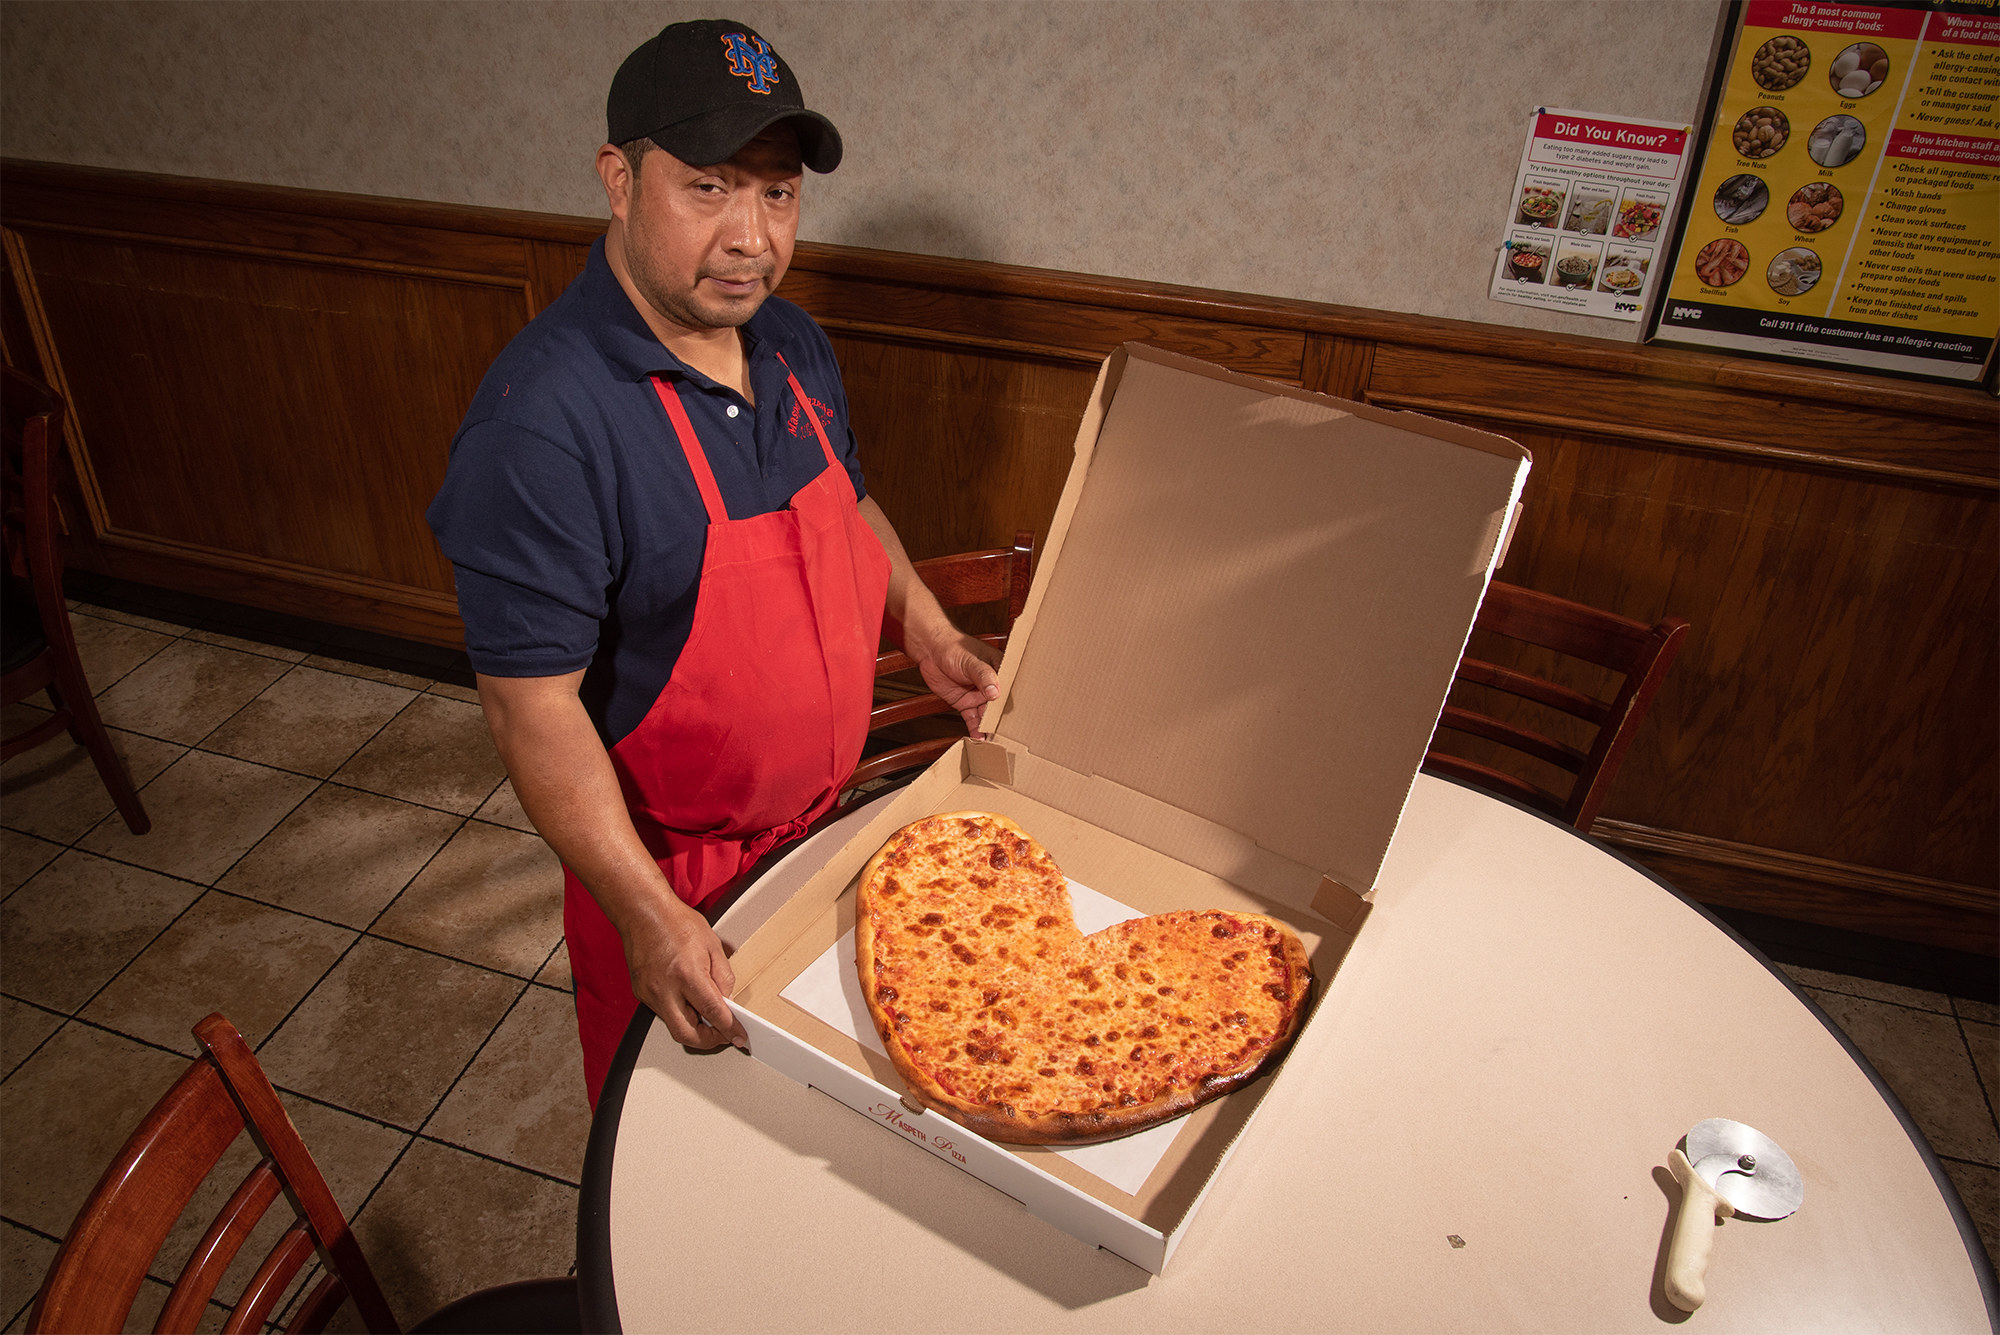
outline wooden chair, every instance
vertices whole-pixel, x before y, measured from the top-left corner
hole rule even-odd
[[[0,702],[10,706],[45,689],[55,709],[46,719],[0,742],[0,761],[39,746],[66,732],[85,748],[123,819],[134,834],[146,834],[151,822],[100,718],[78,654],[64,595],[53,478],[64,413],[64,401],[47,387],[10,367],[0,367],[0,419],[4,419],[4,468],[0,473],[4,488],[4,605],[0,605]]]
[[[941,735],[904,740],[896,736],[897,728],[922,718],[944,715],[956,719],[958,713],[925,687],[893,684],[885,680],[911,672],[915,664],[902,652],[888,651],[878,657],[876,672],[878,684],[877,703],[870,716],[871,747],[883,748],[866,755],[843,786],[844,792],[873,780],[930,764],[964,734],[962,728],[942,728]],[[1026,601],[1032,573],[1034,542],[1033,532],[1019,531],[1013,548],[984,550],[913,562],[914,569],[946,609],[1004,603],[1004,630],[979,634],[978,638],[1003,650]]]
[[[1426,770],[1460,779],[1522,802],[1585,831],[1595,819],[1636,731],[1690,627],[1687,621],[1671,617],[1650,626],[1576,602],[1492,580],[1476,621],[1476,627],[1620,673],[1620,684],[1608,702],[1550,680],[1467,656],[1458,665],[1451,701],[1445,706],[1425,762]],[[1468,694],[1458,688],[1467,683],[1496,690],[1587,722],[1596,730],[1586,750],[1532,729],[1456,703]],[[1566,796],[1478,761],[1438,749],[1446,731],[1470,735],[1540,760],[1574,776]]]
[[[122,1329],[146,1274],[181,1212],[239,1135],[247,1131],[263,1157],[239,1185],[189,1256],[154,1328],[159,1332],[192,1332],[204,1320],[219,1281],[254,1227],[281,1193],[298,1216],[248,1280],[223,1330],[261,1332],[299,1270],[317,1254],[327,1274],[300,1303],[287,1332],[321,1331],[348,1297],[369,1332],[396,1332],[400,1328],[336,1201],[247,1044],[225,1017],[213,1013],[193,1028],[203,1053],[165,1094],[121,1150],[81,1208],[32,1306],[28,1326],[30,1332],[102,1332]],[[414,1330],[466,1331],[580,1330],[574,1279],[534,1281],[485,1290],[442,1309]]]

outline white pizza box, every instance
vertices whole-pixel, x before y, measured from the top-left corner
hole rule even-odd
[[[840,1019],[814,986],[852,968],[854,884],[865,862],[898,827],[933,813],[972,809],[1006,814],[1043,845],[1092,904],[1103,896],[1112,917],[1210,906],[1265,913],[1289,923],[1307,944],[1321,998],[1371,911],[1373,889],[1493,569],[1516,516],[1530,460],[1513,441],[1439,421],[1334,399],[1130,344],[1107,357],[1079,429],[1071,471],[983,723],[990,740],[961,742],[902,792],[874,804],[864,825],[811,869],[754,886],[718,925],[738,975],[734,1000],[755,1058],[838,1100],[912,1146],[960,1166],[1075,1236],[1160,1274],[1223,1164],[1284,1068],[1131,1143],[1074,1151],[992,1144],[912,1100],[872,1034]]]

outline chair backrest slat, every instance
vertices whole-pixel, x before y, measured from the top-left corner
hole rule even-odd
[[[286,1232],[272,1248],[247,1284],[242,1295],[223,1328],[223,1335],[254,1335],[262,1330],[289,1285],[316,1251],[314,1237],[302,1221]]]
[[[1456,691],[1441,716],[1437,733],[1455,732],[1477,737],[1575,775],[1567,796],[1559,796],[1524,778],[1503,773],[1479,757],[1452,755],[1434,734],[1425,766],[1536,806],[1585,831],[1593,823],[1633,738],[1689,628],[1687,621],[1672,617],[1650,625],[1558,597],[1492,580],[1475,622],[1477,628],[1619,673],[1617,690],[1608,701],[1523,670],[1470,657],[1462,659],[1456,674],[1457,683],[1494,689],[1595,725],[1586,749],[1549,736],[1516,720],[1473,708],[1472,697]]]
[[[248,1173],[190,1255],[158,1319],[156,1330],[167,1331],[192,1328],[198,1323],[221,1278],[256,1225],[282,1193],[281,1183],[269,1160],[265,1158]]]

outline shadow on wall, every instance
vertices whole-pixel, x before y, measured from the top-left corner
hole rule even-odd
[[[844,245],[984,261],[998,259],[998,248],[994,236],[963,214],[964,204],[943,205],[920,199],[902,199],[847,219],[824,240]]]

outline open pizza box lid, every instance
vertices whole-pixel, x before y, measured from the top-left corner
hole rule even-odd
[[[1074,1151],[993,1145],[911,1101],[873,1033],[853,979],[854,884],[865,862],[900,826],[937,812],[972,809],[1003,813],[1043,844],[1070,878],[1083,931],[1126,916],[1211,907],[1266,913],[1292,925],[1309,949],[1321,997],[1368,916],[1372,892],[1490,576],[1504,549],[1528,469],[1527,453],[1508,440],[1448,424],[1328,398],[1132,344],[1107,358],[1077,434],[1076,457],[983,723],[991,740],[959,744],[904,790],[878,803],[840,848],[815,847],[754,887],[717,925],[738,973],[735,999],[756,1056],[986,1180],[1061,1227],[1158,1273],[1258,1105],[1281,1080],[1265,1079],[1140,1136]]]

